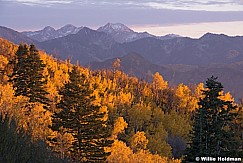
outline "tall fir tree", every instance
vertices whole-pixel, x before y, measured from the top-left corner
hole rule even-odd
[[[49,93],[45,90],[45,86],[46,82],[43,72],[45,67],[45,65],[43,62],[40,58],[39,54],[34,45],[30,45],[30,49],[26,44],[24,45],[20,44],[15,56],[14,60],[9,63],[14,65],[13,66],[13,72],[10,76],[9,75],[10,79],[9,81],[13,82],[13,87],[15,91],[15,96],[21,96],[19,95],[25,96],[29,98],[29,102],[39,102],[43,104],[46,108],[48,106],[50,101],[49,100],[46,96]]]
[[[105,151],[105,147],[109,147],[112,145],[112,141],[108,139],[110,133],[107,127],[107,122],[103,120],[105,114],[100,112],[100,107],[102,106],[94,105],[93,102],[95,97],[92,95],[93,91],[90,87],[90,85],[87,80],[87,77],[83,74],[81,74],[76,65],[70,73],[70,81],[64,85],[64,87],[59,93],[62,97],[60,102],[56,105],[61,111],[54,113],[53,118],[52,130],[57,131],[62,127],[68,132],[72,134],[74,138],[72,145],[69,149],[74,158],[81,162],[105,162],[107,157],[111,153]]]
[[[223,87],[221,83],[217,81],[217,78],[213,76],[206,81],[206,90],[203,91],[203,97],[198,103],[199,107],[196,111],[194,119],[194,123],[193,128],[191,135],[191,141],[190,145],[186,150],[184,162],[196,162],[195,160],[196,156],[201,157],[218,157],[216,156],[225,157],[237,157],[237,151],[238,145],[233,136],[234,132],[230,128],[233,119],[235,115],[233,112],[236,108],[231,101],[225,101],[220,99],[220,94],[223,90]]]

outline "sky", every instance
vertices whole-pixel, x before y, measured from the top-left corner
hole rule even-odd
[[[215,33],[221,33],[233,36],[238,35],[243,36],[243,0],[0,0],[0,26],[5,26],[19,31],[32,30],[38,30],[42,29],[46,26],[51,26],[57,29],[67,24],[72,24],[78,27],[81,26],[86,26],[90,28],[95,29],[108,23],[122,23],[134,30],[141,32],[145,31],[160,36],[172,33],[190,37],[197,38],[208,32]]]

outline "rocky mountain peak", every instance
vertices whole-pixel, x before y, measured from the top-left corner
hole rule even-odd
[[[53,27],[49,26],[47,26],[42,30],[45,32],[55,32],[56,31]]]
[[[133,32],[133,30],[132,30],[123,24],[119,23],[107,23],[106,25],[99,28],[98,31],[109,33],[120,32]]]

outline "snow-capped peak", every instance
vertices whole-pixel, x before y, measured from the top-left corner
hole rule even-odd
[[[59,35],[64,36],[71,34],[76,34],[80,29],[70,24],[66,25],[59,29],[57,31]]]
[[[67,31],[74,30],[78,27],[76,27],[70,24],[69,24],[67,25],[66,25],[60,28],[59,31]]]
[[[133,32],[133,30],[132,30],[123,24],[119,23],[108,23],[104,26],[100,27],[97,31],[105,32],[107,33],[122,32]]]
[[[43,30],[43,31],[52,32],[56,30],[54,28],[50,26],[46,26]]]
[[[41,42],[44,41],[57,38],[66,36],[70,34],[75,34],[79,32],[83,27],[80,27],[78,28],[70,24],[64,26],[59,29],[56,30],[52,27],[48,26],[41,30],[37,31],[30,31],[24,32],[22,33],[29,37],[35,40],[37,40]]]

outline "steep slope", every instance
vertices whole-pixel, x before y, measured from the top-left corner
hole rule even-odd
[[[75,34],[83,28],[84,27],[79,27],[79,28],[74,26],[70,24],[69,24],[56,30],[52,27],[48,26],[41,30],[37,31],[26,31],[21,33],[27,36],[31,38],[31,39],[36,40],[41,42],[57,38],[66,36],[70,34]]]
[[[86,27],[83,27],[77,34],[69,35],[40,43],[40,47],[50,53],[56,54],[59,58],[64,59],[70,58],[73,63],[74,63],[78,60],[80,64],[85,64],[92,61],[101,61],[118,56],[122,55],[125,53],[123,49],[120,44],[116,43],[110,36],[102,32],[98,32],[90,29]]]
[[[36,42],[22,34],[16,31],[6,27],[0,26],[0,37],[1,37],[10,41],[16,44],[25,43],[31,44],[32,43],[36,43]]]
[[[171,78],[172,71],[170,69],[163,66],[160,66],[153,64],[140,55],[136,53],[130,53],[122,57],[118,57],[121,61],[121,65],[120,69],[130,75],[135,76],[146,79],[151,79],[152,75],[156,72],[160,72],[167,80]],[[109,59],[105,61],[101,62],[92,62],[86,65],[88,67],[89,67],[94,70],[103,69],[112,69],[112,63],[117,59],[115,58],[111,59]]]

